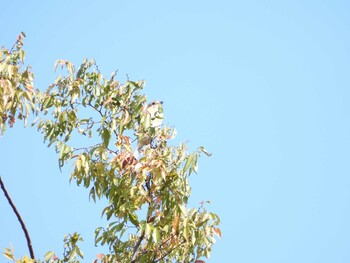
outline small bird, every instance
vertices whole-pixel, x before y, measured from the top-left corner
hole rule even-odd
[[[156,101],[153,101],[147,106],[146,111],[150,114],[151,118],[151,127],[154,127],[162,125],[163,121],[163,109],[162,107],[163,101],[159,101],[155,100]]]

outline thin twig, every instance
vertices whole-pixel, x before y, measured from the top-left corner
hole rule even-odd
[[[18,221],[19,221],[24,232],[25,237],[27,241],[27,245],[32,259],[35,259],[34,252],[32,246],[32,245],[28,231],[16,207],[12,201],[8,193],[0,176],[0,184],[1,188],[4,193],[5,196],[17,217]]]

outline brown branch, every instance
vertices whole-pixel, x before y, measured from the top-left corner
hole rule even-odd
[[[25,237],[27,241],[27,245],[32,259],[35,259],[34,252],[32,246],[32,245],[28,231],[17,209],[11,199],[8,193],[0,176],[0,186],[8,202],[12,208],[17,217],[17,218],[20,223],[24,233]]]
[[[133,263],[137,262],[137,251],[138,251],[141,244],[141,243],[145,237],[145,230],[143,230],[140,237],[139,237],[137,242],[134,248],[132,256],[131,263]],[[145,184],[148,192],[148,195],[151,199],[151,194],[152,194],[150,186],[150,175],[146,180]],[[148,210],[147,215],[146,222],[149,223],[149,220],[151,215],[149,214],[150,212],[150,207],[151,203],[149,201],[148,203]]]
[[[144,229],[136,244],[134,248],[132,257],[131,262],[131,263],[135,263],[136,261],[137,252],[141,244],[141,243],[145,236],[145,231]]]

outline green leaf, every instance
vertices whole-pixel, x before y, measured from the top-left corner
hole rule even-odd
[[[95,191],[93,186],[90,190],[90,196],[94,201],[96,204],[96,196]]]
[[[187,241],[188,239],[188,226],[186,223],[183,231],[183,236]]]
[[[104,128],[102,133],[102,137],[103,143],[105,147],[108,147],[111,136],[110,131],[106,128]]]
[[[63,144],[59,145],[60,150],[59,151],[59,159],[61,160],[63,157],[65,153],[67,145]]]
[[[152,228],[151,224],[147,223],[146,222],[145,232],[146,236],[149,236],[151,234]]]
[[[186,216],[187,216],[187,210],[185,206],[181,204],[177,207],[179,207],[182,213]]]
[[[7,258],[11,260],[14,260],[14,255],[11,253],[5,252],[1,253]]]
[[[82,251],[78,248],[77,249],[77,253],[83,260],[84,256],[84,255]]]
[[[152,235],[152,237],[155,243],[158,243],[160,240],[160,233],[158,228],[156,226],[153,230]]]
[[[38,128],[50,145],[55,143],[58,154],[60,167],[73,156],[73,149],[70,145],[75,146],[73,169],[71,176],[77,183],[89,189],[89,197],[96,201],[96,198],[106,199],[108,206],[101,211],[107,222],[114,217],[116,221],[105,228],[96,229],[94,242],[107,246],[111,249],[108,259],[112,262],[123,262],[132,256],[133,246],[141,235],[147,235],[135,255],[137,262],[149,262],[157,260],[161,262],[192,262],[200,256],[209,255],[210,249],[215,240],[214,233],[221,237],[220,228],[215,228],[219,223],[219,218],[214,214],[206,214],[205,208],[193,209],[186,205],[190,195],[190,187],[187,177],[193,172],[197,172],[197,159],[202,152],[207,155],[212,155],[202,147],[190,155],[185,144],[176,147],[169,141],[175,138],[175,129],[154,124],[163,120],[162,108],[152,114],[145,109],[146,96],[138,93],[144,82],[128,82],[124,85],[115,80],[113,75],[110,80],[103,78],[94,61],[84,61],[74,77],[74,65],[65,60],[60,60],[54,65],[64,69],[62,75],[56,78],[56,84],[52,84],[46,92],[37,96],[35,92],[19,90],[14,92],[13,115],[17,118],[19,112],[24,118],[31,113],[35,114],[38,102],[46,116],[46,120],[39,121]],[[26,83],[33,82],[32,73],[28,70],[27,75],[20,75],[22,63],[17,63],[15,67],[8,58],[4,63],[0,63],[0,72],[9,81],[8,75],[12,76],[11,85],[23,88]],[[64,259],[56,262],[79,262],[76,257],[84,255],[76,245],[79,237],[66,239],[65,246]],[[185,237],[188,242],[182,246],[167,241],[173,234],[182,241]],[[11,56],[18,61],[25,59],[25,53],[19,47]],[[45,253],[45,261],[54,261],[54,251]],[[162,259],[158,249],[164,249],[171,252]],[[12,251],[5,251],[7,258],[12,262],[14,257]],[[84,136],[94,137],[88,142],[79,139]],[[2,49],[3,57],[11,53]],[[5,128],[6,123],[1,123],[0,128]],[[109,97],[111,104],[104,104]],[[105,148],[117,146],[110,151]],[[147,184],[147,177],[152,180]],[[171,247],[164,248],[165,244]]]
[[[19,56],[22,63],[24,63],[25,56],[25,52],[22,50],[19,51]]]
[[[202,146],[201,147],[200,145],[199,150],[208,156],[211,156],[213,154],[209,152]]]
[[[139,258],[139,262],[142,263],[149,263],[150,262],[149,257],[149,255],[148,254],[144,254]]]
[[[192,154],[188,156],[185,164],[183,170],[183,172],[186,172],[191,165],[192,165],[194,158],[193,154]]]
[[[69,260],[71,260],[76,257],[76,248],[72,248],[74,249],[70,252],[69,256]]]
[[[124,129],[124,126],[121,124],[119,124],[119,134],[122,134]]]
[[[54,253],[56,252],[51,251],[47,252],[44,256],[44,260],[46,261],[48,261],[56,254]]]
[[[113,231],[118,232],[124,227],[124,222],[120,223],[110,229]]]
[[[145,131],[148,130],[151,125],[151,116],[150,114],[146,112],[143,119],[143,128]]]
[[[75,163],[77,171],[80,172],[82,164],[82,160],[79,158],[78,158]]]
[[[132,213],[129,213],[129,218],[132,224],[136,225],[134,226],[139,226],[139,222],[136,215]]]

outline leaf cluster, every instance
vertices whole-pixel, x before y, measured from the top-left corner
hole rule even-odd
[[[108,224],[95,230],[95,245],[108,247],[109,253],[98,257],[95,262],[201,262],[200,258],[209,257],[216,235],[221,236],[219,226],[220,220],[216,214],[207,211],[203,202],[198,208],[189,208],[188,203],[191,192],[189,176],[198,171],[198,158],[203,153],[210,155],[203,147],[192,153],[188,152],[186,144],[175,146],[170,142],[175,138],[176,132],[173,128],[162,125],[159,119],[164,117],[161,105],[157,114],[149,114],[147,98],[142,92],[144,81],[135,82],[128,80],[124,83],[117,81],[115,72],[108,78],[104,78],[94,60],[84,60],[77,71],[71,62],[64,60],[58,60],[54,68],[60,67],[66,73],[58,76],[53,84],[44,92],[37,91],[29,97],[23,94],[21,103],[14,104],[15,96],[11,97],[11,105],[0,112],[4,117],[9,111],[12,117],[16,111],[27,116],[28,112],[23,113],[20,105],[25,105],[29,101],[35,104],[30,109],[38,109],[43,114],[34,123],[49,146],[54,145],[57,152],[60,168],[68,163],[73,164],[70,180],[88,189],[90,198],[94,201],[101,199],[108,202],[102,212]],[[76,262],[76,256],[84,257],[76,243],[82,238],[76,233],[64,239],[66,249],[62,260],[57,258],[53,252],[46,253],[45,262]],[[18,76],[13,80],[14,74],[0,72],[2,78],[7,78],[14,83],[10,86],[26,87],[28,80]],[[3,86],[1,87],[1,98],[10,97]],[[17,55],[11,53],[12,61]]]
[[[0,47],[0,95],[1,93],[0,102],[0,135],[2,135],[6,129],[7,125],[11,127],[13,126],[17,119],[22,119],[26,122],[27,118],[31,112],[35,113],[36,108],[35,104],[36,104],[35,96],[33,86],[34,75],[31,70],[30,66],[24,66],[25,53],[22,48],[25,35],[23,32],[17,37],[17,40],[10,50],[4,47]]]

